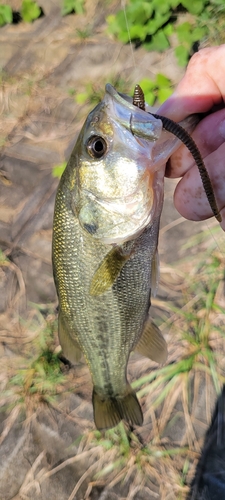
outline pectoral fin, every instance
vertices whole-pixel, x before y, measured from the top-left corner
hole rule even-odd
[[[78,344],[74,338],[72,338],[70,332],[69,332],[61,313],[59,311],[58,326],[59,339],[63,352],[64,356],[72,363],[74,364],[80,360],[82,356],[82,352]]]
[[[112,286],[116,279],[119,275],[124,265],[131,255],[122,254],[120,248],[114,247],[104,258],[102,262],[95,273],[92,279],[90,287],[90,294],[93,296],[97,296],[102,294],[106,291]]]
[[[141,337],[138,343],[135,348],[135,351],[144,356],[150,358],[150,359],[159,363],[164,363],[167,358],[167,345],[165,340],[159,328],[149,319],[148,319],[146,323]]]

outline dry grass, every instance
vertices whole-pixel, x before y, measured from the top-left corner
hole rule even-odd
[[[75,463],[83,464],[83,471],[67,499],[74,500],[82,487],[85,491],[84,499],[91,499],[96,488],[105,488],[105,491],[113,491],[121,500],[124,490],[129,500],[133,499],[140,491],[146,493],[146,497],[158,498],[168,500],[185,498],[200,454],[204,435],[209,424],[215,399],[225,381],[224,363],[225,341],[223,329],[225,308],[224,289],[224,254],[219,250],[224,240],[216,245],[217,237],[209,239],[207,235],[202,235],[197,258],[176,263],[176,266],[162,266],[162,287],[172,289],[178,300],[165,303],[156,298],[152,304],[164,311],[165,321],[160,325],[166,336],[169,349],[168,363],[162,367],[138,357],[131,358],[130,369],[134,388],[138,390],[138,395],[145,412],[145,422],[143,427],[137,431],[129,429],[122,423],[115,429],[101,433],[91,430],[93,424],[88,420],[83,420],[83,432],[76,454],[53,468],[46,464],[45,450],[39,455],[26,476],[20,490],[20,498],[27,500],[31,491],[39,491],[42,483],[61,470]],[[63,387],[59,369],[56,379],[50,377],[44,391],[42,377],[48,379],[48,373],[39,364],[44,363],[43,352],[46,343],[43,339],[43,330],[46,336],[46,320],[37,310],[31,314],[30,323],[19,327],[18,337],[26,349],[12,364],[9,357],[6,362],[7,370],[2,367],[0,380],[2,388],[0,406],[12,408],[5,421],[1,439],[3,443],[16,420],[22,404],[30,418],[34,418],[40,401],[50,405],[51,388],[54,384],[54,394],[60,394]],[[68,417],[72,418],[76,426],[80,422],[79,408],[71,413],[65,412],[55,399],[52,405]],[[32,360],[23,361],[27,346],[34,352]],[[52,353],[57,348],[54,335],[48,348]],[[78,386],[80,391],[84,380],[79,381],[75,378],[75,393]],[[52,313],[47,319],[54,324],[55,317]],[[66,388],[72,383],[68,372]],[[35,350],[42,349],[42,357]],[[20,377],[19,387],[15,382]]]
[[[31,423],[37,419],[41,407],[45,411],[54,408],[66,422],[72,422],[80,431],[80,441],[73,456],[66,457],[58,464],[48,463],[46,449],[42,450],[31,464],[18,493],[14,500],[29,500],[40,495],[42,485],[70,466],[80,467],[80,474],[66,500],[72,500],[78,498],[91,499],[98,488],[103,490],[99,495],[99,500],[104,500],[108,494],[117,499],[135,499],[140,492],[148,498],[166,500],[181,500],[186,497],[201,450],[204,435],[210,422],[215,399],[225,381],[224,362],[224,319],[225,309],[224,286],[224,234],[220,240],[213,225],[210,230],[189,241],[185,250],[187,257],[173,265],[161,264],[161,288],[171,300],[153,299],[152,304],[157,312],[158,323],[168,342],[169,354],[166,366],[161,367],[136,355],[131,357],[129,373],[144,410],[145,420],[142,429],[130,430],[121,423],[118,428],[102,433],[93,430],[93,422],[86,413],[85,404],[91,400],[90,377],[85,367],[79,366],[68,372],[57,360],[58,347],[56,317],[52,305],[31,307],[25,321],[19,315],[26,303],[24,278],[19,267],[4,255],[0,254],[0,279],[10,272],[11,278],[6,304],[6,312],[0,315],[1,366],[0,371],[0,411],[5,414],[0,441],[0,445],[6,441],[20,414],[24,411],[24,424],[27,434],[32,433]],[[13,138],[14,143],[22,138],[36,144],[43,141],[60,143],[60,152],[64,152],[68,129],[64,122],[46,137],[39,133],[23,131],[40,109],[57,108],[69,94],[72,88],[59,88],[51,83],[48,77],[54,69],[54,46],[70,43],[76,31],[73,20],[66,20],[67,28],[63,33],[53,33],[49,40],[49,54],[52,48],[53,62],[50,67],[46,63],[19,78],[10,77],[6,74],[1,73],[0,106],[2,118],[0,125],[0,142],[7,147],[15,126],[17,130]],[[84,88],[84,80],[76,82],[76,95],[85,90],[88,102],[97,95],[102,84]],[[65,404],[69,397],[69,391],[81,395],[81,405],[72,410]],[[182,222],[181,218],[164,228],[164,233]],[[69,130],[71,138],[80,126],[76,121]],[[87,106],[78,110],[81,118],[87,111]],[[57,118],[48,116],[50,126]],[[85,29],[85,23],[80,22],[79,29]],[[79,44],[81,39],[77,36],[74,43]],[[89,1],[90,17],[93,3]],[[7,182],[3,172],[2,183]],[[62,400],[62,392],[68,394]]]

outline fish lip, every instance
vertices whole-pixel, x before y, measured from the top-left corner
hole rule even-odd
[[[127,108],[128,110],[137,112],[143,115],[144,116],[148,115],[152,113],[157,113],[159,107],[151,106],[146,103],[145,102],[146,109],[144,110],[138,107],[133,104],[133,97],[129,96],[126,94],[118,92],[109,82],[105,86],[105,90],[106,94],[109,94],[111,98]],[[152,116],[147,118],[149,119],[147,120],[154,119],[154,121],[162,121],[158,119],[157,119]]]
[[[125,94],[117,92],[115,88],[109,83],[108,82],[105,86],[105,90],[107,94],[108,94],[117,102],[123,106],[124,106],[129,110],[133,110],[137,112],[137,108],[138,110],[138,111],[144,113],[142,114],[146,114],[147,113],[143,110],[142,110],[136,106],[134,106],[132,101],[132,97],[128,96]]]
[[[150,141],[154,141],[158,140],[161,134],[162,130],[162,124],[161,120],[156,118],[152,116],[147,112],[149,108],[146,105],[146,111],[138,107],[133,104],[133,99],[125,94],[119,93],[111,84],[107,83],[105,87],[105,92],[106,102],[112,101],[113,103],[114,112],[116,116],[116,121],[119,123],[135,136]]]

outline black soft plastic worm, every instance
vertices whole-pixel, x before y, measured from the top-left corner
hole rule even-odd
[[[188,149],[192,155],[195,161],[198,168],[204,189],[211,208],[214,215],[219,222],[223,221],[218,209],[212,185],[202,157],[200,152],[197,146],[192,138],[186,130],[177,123],[170,119],[166,117],[152,113],[148,113],[156,118],[161,120],[163,125],[164,129],[178,137]],[[140,86],[136,85],[134,90],[133,99],[133,105],[134,105],[145,111],[145,103],[144,94]]]

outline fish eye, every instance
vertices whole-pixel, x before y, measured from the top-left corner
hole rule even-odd
[[[88,141],[87,146],[87,150],[90,156],[91,156],[94,158],[101,158],[106,153],[107,149],[107,144],[104,138],[100,136],[92,136]]]

